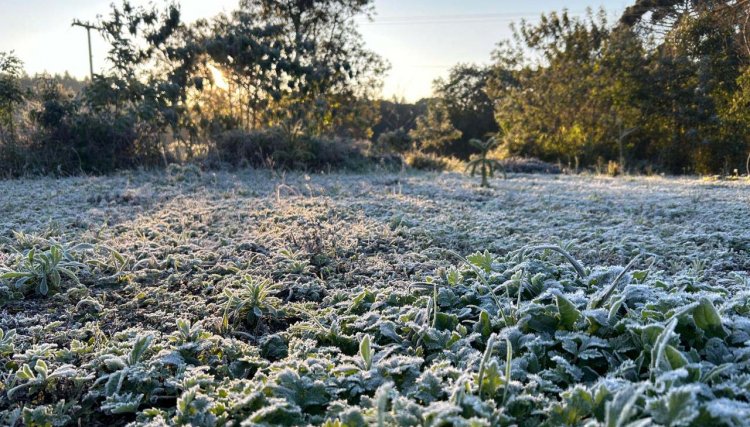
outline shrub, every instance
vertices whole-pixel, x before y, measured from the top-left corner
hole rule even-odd
[[[561,173],[561,168],[557,165],[539,160],[535,158],[512,157],[501,160],[502,167],[508,172],[517,173],[538,173],[557,174]]]
[[[107,173],[115,170],[159,163],[163,159],[160,143],[163,134],[151,121],[141,118],[136,112],[126,109],[97,108],[85,102],[85,98],[75,98],[50,79],[40,79],[35,102],[27,104],[25,114],[28,118],[18,136],[0,134],[0,162],[7,175],[20,175],[26,173],[58,173],[62,174],[87,173]]]
[[[38,252],[34,249],[30,250],[27,254],[20,256],[15,267],[10,269],[4,268],[0,269],[0,279],[9,280],[13,282],[15,288],[25,294],[37,293],[45,297],[50,290],[59,292],[64,276],[76,283],[80,283],[75,272],[86,265],[73,260],[69,254],[64,251],[62,247],[56,245],[43,252]]]
[[[415,169],[433,171],[449,171],[460,170],[462,167],[462,163],[460,160],[450,157],[443,157],[433,154],[425,153],[417,151],[413,151],[405,154],[405,161],[407,165]]]
[[[267,159],[270,154],[273,147],[281,147],[284,143],[281,133],[275,130],[247,131],[239,129],[235,129],[222,132],[214,137],[214,146],[216,156],[222,161],[234,165],[247,164],[255,166],[262,165]]]
[[[247,165],[255,167],[269,166],[290,169],[300,169],[318,171],[331,169],[362,170],[376,163],[379,159],[370,155],[370,146],[368,141],[341,138],[307,137],[303,136],[290,139],[279,130],[273,129],[251,131],[233,130],[223,132],[214,137],[214,154],[219,160],[234,166]],[[393,163],[392,159],[386,159],[388,164]]]
[[[400,129],[382,133],[378,138],[375,147],[378,152],[385,153],[403,153],[409,150],[413,145],[413,140],[407,131]]]
[[[318,138],[312,138],[306,141],[309,150],[312,155],[312,165],[307,165],[316,170],[324,170],[328,168],[352,170],[361,170],[366,169],[373,159],[368,154],[370,150],[370,145],[369,141],[361,140],[355,140],[337,137],[332,139]]]

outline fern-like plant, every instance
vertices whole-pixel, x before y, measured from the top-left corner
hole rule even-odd
[[[499,144],[495,138],[490,138],[485,141],[482,141],[478,139],[471,139],[469,142],[480,150],[480,153],[472,157],[472,158],[467,165],[466,171],[470,171],[470,175],[473,177],[478,171],[481,175],[482,179],[480,186],[486,188],[490,187],[488,177],[494,177],[494,172],[496,169],[500,169],[503,175],[503,179],[507,178],[506,172],[501,163],[495,159],[488,158],[489,152]]]

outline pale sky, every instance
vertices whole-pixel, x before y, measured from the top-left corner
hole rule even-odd
[[[541,13],[566,8],[573,14],[582,14],[588,6],[597,9],[603,5],[613,19],[634,0],[581,0],[565,1],[529,0],[375,0],[377,16],[373,22],[363,22],[360,28],[368,47],[390,61],[391,69],[385,80],[383,96],[389,98],[395,95],[413,101],[430,95],[433,79],[446,75],[448,69],[457,62],[488,63],[496,42],[510,37],[509,23],[522,19],[535,20]],[[0,51],[14,50],[24,62],[26,70],[31,74],[39,72],[61,73],[65,71],[80,77],[88,75],[88,62],[85,29],[69,26],[73,19],[94,20],[97,15],[108,13],[111,0],[0,0]],[[190,21],[233,9],[238,0],[181,0],[183,19]],[[104,57],[106,47],[96,34],[92,33],[95,71],[105,69]],[[135,5],[146,1],[133,0]]]

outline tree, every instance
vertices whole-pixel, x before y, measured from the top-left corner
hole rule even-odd
[[[203,44],[209,60],[227,79],[230,85],[227,89],[229,99],[230,113],[236,117],[240,126],[246,129],[255,129],[261,127],[269,121],[268,110],[272,102],[281,100],[283,93],[283,77],[295,71],[288,57],[292,47],[282,45],[282,27],[264,22],[255,10],[239,9],[228,15],[218,15],[211,24],[202,23],[208,34],[203,37]]]
[[[395,130],[383,133],[378,137],[376,147],[378,150],[384,153],[404,153],[411,149],[413,144],[413,141],[408,132],[407,132],[400,128]]]
[[[394,131],[399,131],[407,132],[413,129],[416,125],[416,119],[420,116],[426,113],[428,101],[423,98],[415,103],[408,103],[404,100],[395,97],[390,100],[381,100],[378,102],[379,112],[379,118],[372,128],[373,134],[373,140],[377,141],[381,134]]]
[[[23,91],[20,85],[20,80],[23,70],[23,62],[12,52],[0,52],[0,126],[5,127],[12,138],[14,137],[14,111],[15,105],[23,101]]]
[[[701,173],[719,172],[727,173],[736,168],[741,168],[748,145],[744,125],[736,114],[735,102],[739,79],[748,60],[747,29],[748,3],[743,1],[720,0],[711,2],[666,0],[657,2],[640,0],[625,11],[620,20],[621,26],[634,29],[644,37],[660,41],[649,53],[647,90],[642,93],[643,113],[649,117],[643,133],[652,139],[648,152],[671,172],[695,171]]]
[[[434,101],[429,106],[425,115],[420,116],[416,120],[416,127],[409,132],[409,136],[418,143],[417,147],[420,151],[438,153],[444,153],[446,148],[450,143],[459,139],[462,135],[461,131],[455,128],[451,122],[448,111],[444,104],[439,101]]]
[[[169,129],[175,134],[184,129],[190,129],[192,124],[186,121],[188,108],[188,97],[191,89],[202,89],[204,77],[196,74],[199,64],[200,47],[191,29],[182,22],[178,3],[170,2],[160,9],[154,6],[134,6],[126,0],[119,6],[112,4],[109,16],[101,17],[97,25],[102,36],[110,46],[106,59],[111,65],[109,72],[96,78],[92,84],[90,103],[94,108],[113,108],[117,110],[128,109],[160,130]]]
[[[603,141],[611,141],[611,96],[601,96],[612,84],[598,62],[606,48],[609,32],[604,13],[595,16],[591,11],[585,19],[572,18],[565,11],[542,16],[538,24],[533,25],[523,22],[516,30],[517,46],[502,45],[495,54],[496,66],[489,93],[495,104],[495,117],[511,152],[519,155],[539,157],[549,160],[565,160],[572,165],[593,162]]]
[[[316,136],[337,133],[343,133],[355,136],[371,136],[370,129],[375,119],[377,111],[369,100],[373,98],[381,86],[381,77],[387,66],[381,57],[365,48],[362,37],[357,29],[355,17],[372,15],[373,0],[243,0],[240,4],[241,10],[256,16],[264,23],[279,29],[281,57],[290,64],[282,74],[281,97],[272,108],[275,115],[273,123],[290,122],[286,126],[292,128],[301,127],[304,133]]]
[[[461,138],[446,147],[444,154],[455,156],[466,159],[478,148],[468,142],[472,139],[483,139],[499,131],[494,115],[494,104],[486,92],[487,84],[492,75],[492,67],[464,64],[459,64],[450,69],[447,79],[437,79],[434,83],[434,94],[441,99],[447,109],[451,122],[462,134]]]

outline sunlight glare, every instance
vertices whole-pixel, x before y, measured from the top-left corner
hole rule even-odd
[[[216,67],[212,64],[208,64],[208,68],[211,72],[214,85],[218,88],[224,90],[229,90],[229,85],[224,76],[222,72]]]

